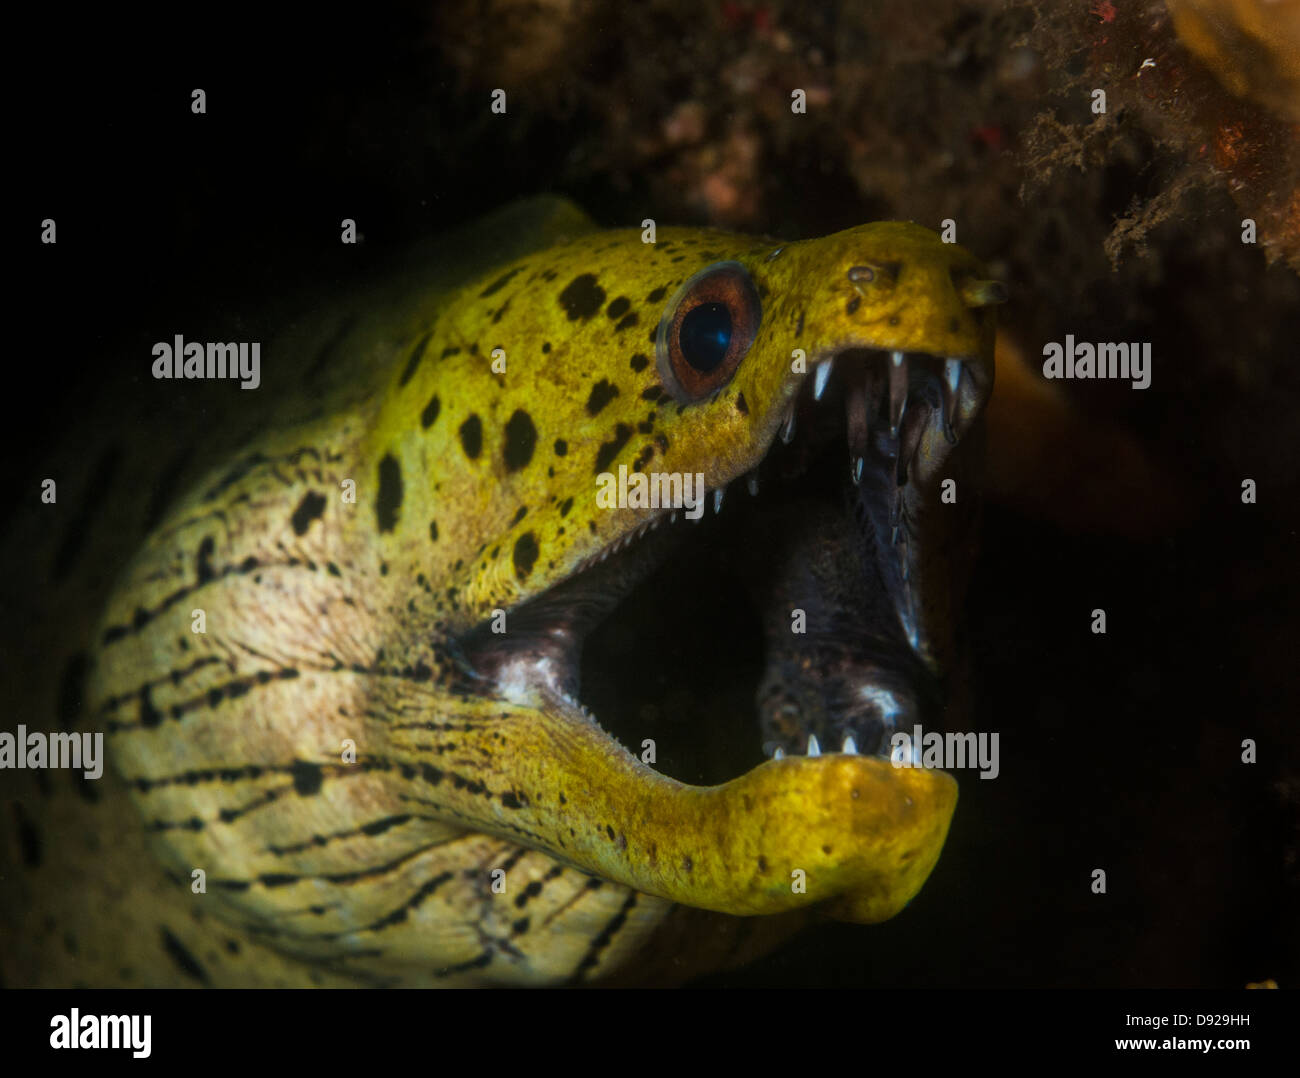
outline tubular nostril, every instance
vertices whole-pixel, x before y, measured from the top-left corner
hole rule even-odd
[[[1001,304],[1007,301],[1008,295],[1005,285],[998,281],[990,280],[968,280],[961,283],[959,288],[962,299],[969,307],[976,308]]]

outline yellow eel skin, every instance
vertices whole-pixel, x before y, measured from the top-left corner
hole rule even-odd
[[[544,197],[512,208],[456,241],[471,254],[412,271],[320,316],[334,331],[324,374],[316,360],[327,331],[304,322],[264,347],[262,389],[221,388],[241,408],[255,394],[267,417],[200,449],[181,491],[117,575],[89,643],[81,730],[100,730],[168,881],[170,910],[196,904],[248,953],[278,964],[276,978],[260,978],[256,956],[216,982],[389,984],[564,984],[635,975],[648,948],[686,938],[674,920],[690,915],[694,933],[733,940],[744,918],[814,912],[861,923],[891,918],[918,892],[938,859],[958,797],[951,775],[843,753],[770,760],[718,787],[693,787],[668,778],[622,748],[574,698],[537,683],[478,671],[460,643],[497,616],[509,631],[514,614],[671,510],[597,507],[597,474],[609,470],[702,474],[710,492],[745,477],[780,440],[780,426],[818,361],[859,347],[962,358],[957,434],[972,430],[993,382],[993,289],[973,255],[915,224],[879,223],[788,245],[712,230],[661,227],[653,244],[638,230],[600,230],[568,203]],[[680,404],[663,386],[654,336],[680,286],[707,265],[740,264],[762,300],[757,332],[730,379],[704,399]],[[920,443],[911,498],[936,500],[945,444],[937,429]],[[722,964],[715,947],[700,943],[699,964]],[[695,955],[669,963],[693,973]],[[917,651],[934,661],[924,630]]]

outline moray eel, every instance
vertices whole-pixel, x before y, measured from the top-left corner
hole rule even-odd
[[[147,535],[120,572],[78,658],[85,701],[73,723],[105,733],[113,762],[166,873],[164,950],[200,968],[205,982],[399,984],[555,984],[637,975],[649,954],[670,947],[678,975],[743,958],[752,920],[792,926],[808,911],[859,923],[890,919],[918,892],[939,857],[958,794],[952,776],[889,759],[891,730],[941,722],[961,653],[958,612],[969,561],[983,406],[992,391],[995,285],[967,251],[912,223],[879,223],[792,244],[692,228],[601,231],[568,203],[547,198],[515,206],[454,241],[464,257],[414,269],[267,344],[261,390],[203,386],[243,410],[170,466],[185,488],[165,509],[152,505]],[[714,784],[679,782],[646,761],[693,737],[624,715],[616,733],[584,704],[581,655],[591,634],[637,594],[671,625],[675,569],[701,560],[742,580],[764,644],[751,756]],[[609,506],[599,497],[621,471],[700,482],[686,504]],[[176,922],[194,905],[213,929],[183,945]],[[218,976],[218,941],[251,959]],[[144,959],[135,981],[160,984]]]

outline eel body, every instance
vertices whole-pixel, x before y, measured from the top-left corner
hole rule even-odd
[[[743,959],[813,914],[866,923],[891,918],[918,892],[938,858],[957,799],[951,775],[890,760],[891,731],[942,722],[960,660],[960,603],[970,560],[982,409],[992,389],[995,287],[972,255],[918,225],[884,222],[792,244],[700,229],[600,230],[568,203],[545,197],[509,208],[368,291],[291,321],[262,345],[262,384],[154,382],[154,400],[171,400],[106,450],[78,444],[48,465],[61,493],[9,538],[30,551],[27,590],[10,580],[10,609],[29,629],[5,658],[29,727],[103,734],[112,766],[101,780],[8,774],[18,827],[38,848],[7,840],[5,980],[12,984],[555,984],[638,977],[657,963],[678,976]],[[671,586],[690,576],[692,610],[709,604],[709,580],[732,577],[752,614],[763,656],[750,696],[752,749],[720,777],[690,762],[670,776],[655,754],[686,760],[707,734],[636,714],[609,717],[584,703],[582,650],[630,597],[656,612],[646,632],[673,633],[682,605]],[[631,661],[617,678],[654,677]]]

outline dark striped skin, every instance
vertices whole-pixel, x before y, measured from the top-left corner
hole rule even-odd
[[[5,837],[6,984],[414,985],[582,983],[617,976],[678,978],[744,958],[790,931],[810,905],[860,923],[892,917],[916,892],[936,862],[956,799],[952,778],[862,754],[770,761],[719,787],[686,787],[641,764],[545,677],[563,667],[548,636],[539,650],[463,650],[498,611],[515,612],[577,577],[600,613],[637,582],[637,560],[600,557],[630,541],[650,517],[597,506],[595,475],[613,467],[707,474],[721,488],[761,463],[808,373],[790,368],[792,346],[817,359],[870,347],[968,358],[958,413],[962,436],[971,431],[991,382],[993,322],[961,289],[979,270],[971,255],[916,226],[884,223],[786,247],[718,232],[665,229],[651,246],[636,231],[600,232],[566,203],[538,199],[422,254],[373,290],[320,304],[315,319],[273,314],[240,330],[266,331],[261,388],[150,381],[144,354],[126,361],[122,404],[96,417],[92,452],[73,434],[39,466],[60,483],[54,506],[27,505],[6,540],[9,684],[28,726],[104,732],[114,771],[93,784],[60,773],[3,775],[14,823]],[[742,260],[765,302],[763,326],[730,385],[706,400],[672,403],[650,358],[665,298],[705,264]],[[918,452],[923,477],[905,487],[912,512],[933,498],[948,444],[935,426]],[[894,270],[869,288],[844,273],[864,257]],[[933,553],[919,543],[902,551],[923,585]],[[919,629],[946,629],[947,608]],[[791,888],[792,867],[808,877],[807,890]]]
[[[372,417],[391,369],[421,355],[429,340],[404,328],[452,284],[560,234],[574,235],[592,227],[569,205],[543,199],[505,211],[474,230],[474,243],[456,235],[413,257],[396,293],[390,283],[328,310],[280,334],[279,311],[265,316],[263,387],[150,381],[147,352],[119,360],[128,389],[102,414],[94,403],[39,459],[5,535],[5,683],[10,702],[5,729],[104,731],[111,760],[98,782],[67,771],[1,771],[6,817],[0,832],[0,971],[5,985],[235,986],[561,983],[605,976],[638,948],[672,904],[558,864],[546,854],[452,823],[459,802],[479,800],[467,734],[500,728],[503,707],[465,698],[443,707],[459,676],[436,644],[399,653],[377,628],[387,564],[368,536],[384,526],[379,470],[356,471],[364,423],[339,424],[341,410]],[[340,538],[340,479],[356,478],[359,542]],[[447,509],[428,527],[450,551],[459,529]],[[731,950],[745,922],[735,919],[703,952]],[[660,929],[669,939],[698,915],[680,908]],[[359,741],[357,765],[340,762],[340,732]],[[50,476],[58,483],[55,505],[39,504],[40,481]],[[193,609],[208,618],[207,634],[190,632]],[[507,873],[506,894],[492,893],[494,868]],[[193,892],[192,870],[206,872],[206,894]],[[406,593],[388,603],[409,618]]]

